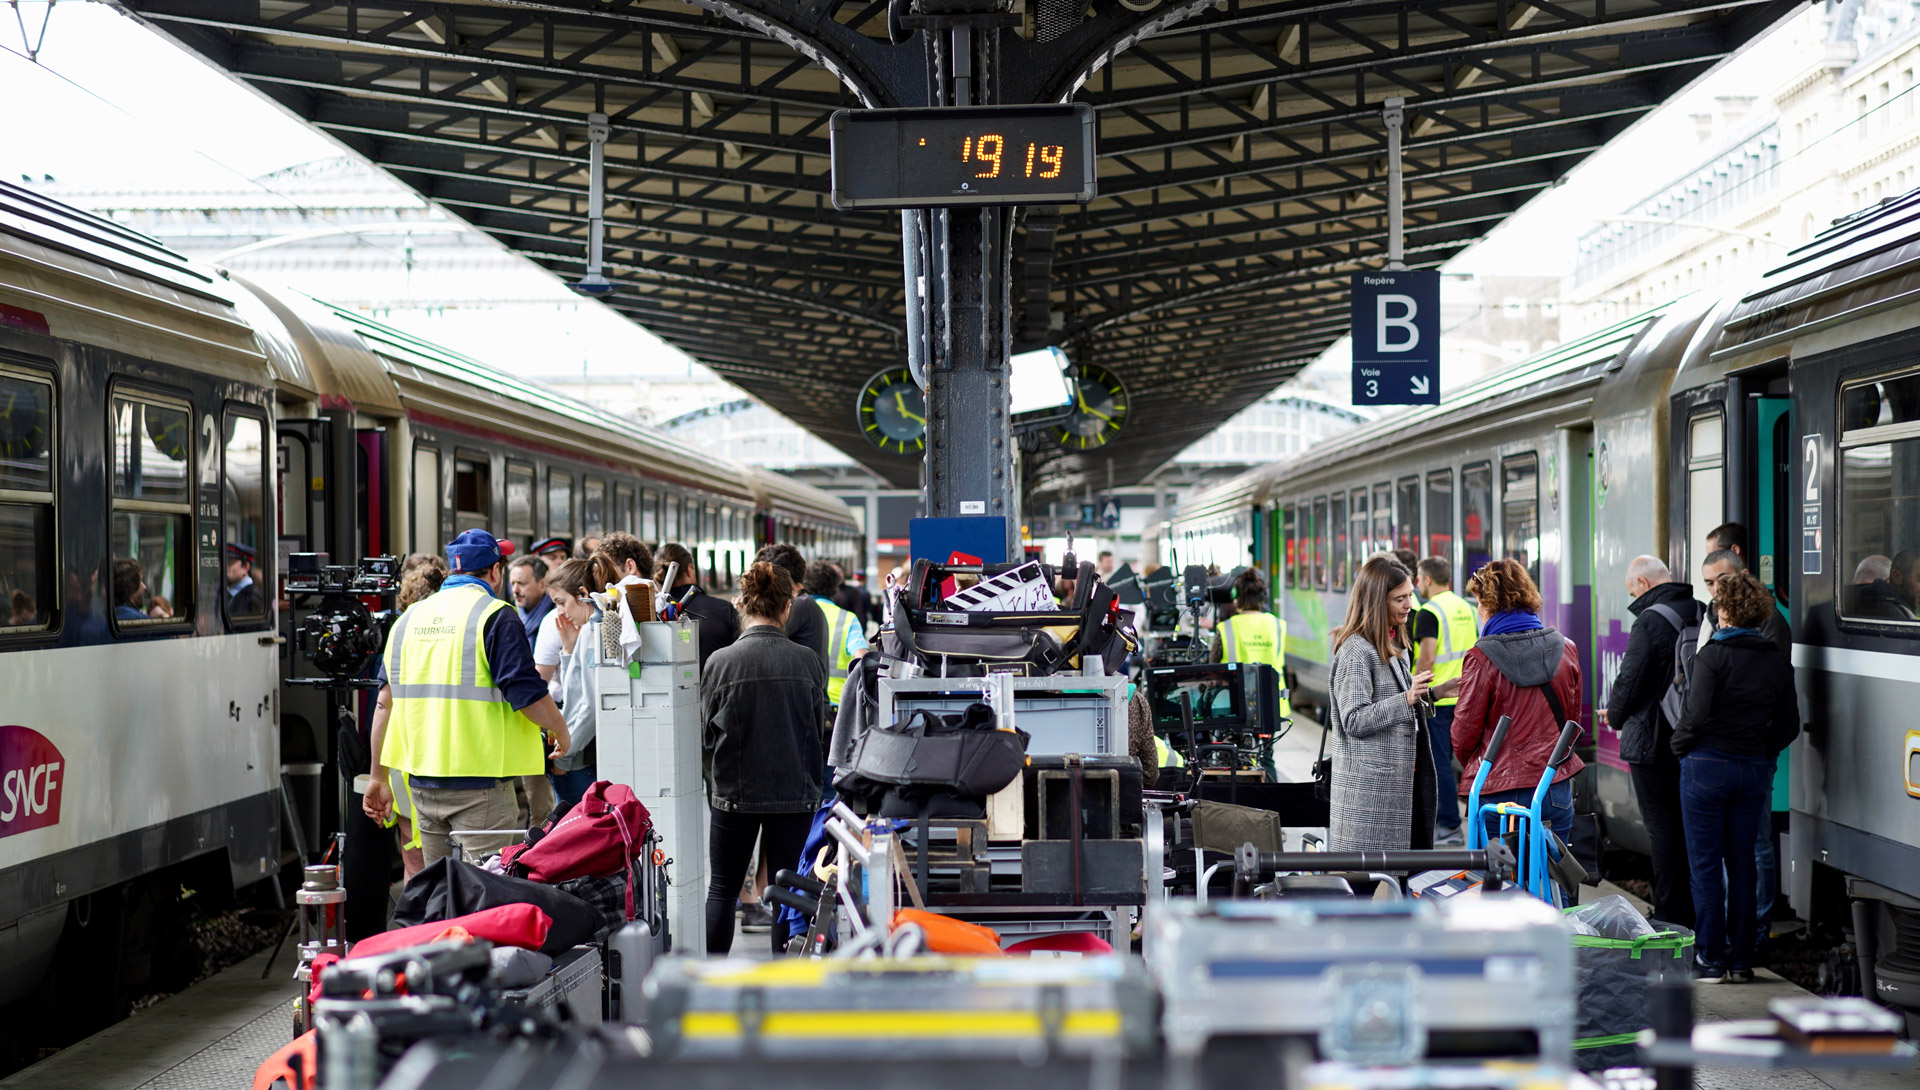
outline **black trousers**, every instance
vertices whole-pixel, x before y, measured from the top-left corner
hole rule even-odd
[[[771,874],[782,869],[797,869],[815,815],[810,811],[791,813],[744,813],[712,808],[709,842],[709,887],[705,906],[707,954],[721,956],[729,954],[734,936],[736,900],[753,864],[755,841],[761,841]],[[777,921],[771,932],[771,945],[776,956],[785,952],[786,936]]]
[[[1661,731],[1654,763],[1628,763],[1634,792],[1651,843],[1653,876],[1652,895],[1654,914],[1660,920],[1690,928],[1696,923],[1690,888],[1690,867],[1681,809],[1680,766],[1669,745],[1670,733]]]

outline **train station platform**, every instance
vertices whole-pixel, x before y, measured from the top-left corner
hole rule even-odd
[[[297,956],[290,942],[263,977],[271,951],[263,951],[76,1044],[0,1081],[2,1090],[247,1090],[261,1061],[290,1040],[294,1003],[301,986],[291,977]]]
[[[262,952],[0,1082],[0,1090],[240,1090],[251,1086],[255,1069],[270,1053],[290,1040],[291,1005],[300,990],[292,975],[291,950],[283,950],[266,977],[261,977],[270,953]],[[1920,1072],[1856,1074],[1794,1070],[1700,1069],[1694,1083],[1702,1090],[1913,1090],[1920,1085]],[[1766,1017],[1769,999],[1808,992],[1772,972],[1760,970],[1753,984],[1696,987],[1696,1021],[1706,1023]],[[1283,777],[1307,779],[1318,753],[1321,727],[1301,715],[1291,733],[1276,745],[1275,761]],[[1645,910],[1645,903],[1612,883],[1583,887],[1582,901],[1617,892]],[[1637,1090],[1642,1081],[1630,1076],[1606,1080],[1609,1090]],[[759,944],[748,943],[743,952],[758,952]]]

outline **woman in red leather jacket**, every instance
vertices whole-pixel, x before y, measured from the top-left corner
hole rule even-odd
[[[1524,564],[1505,557],[1486,564],[1466,583],[1467,595],[1477,601],[1482,634],[1464,659],[1461,688],[1452,728],[1453,747],[1463,766],[1459,792],[1465,796],[1478,771],[1480,756],[1502,714],[1513,720],[1481,796],[1482,805],[1507,801],[1528,805],[1565,721],[1578,716],[1581,706],[1581,679],[1575,645],[1540,620],[1541,597]],[[1571,838],[1573,813],[1570,780],[1585,766],[1578,756],[1570,756],[1556,773],[1544,807],[1546,823],[1565,841]]]

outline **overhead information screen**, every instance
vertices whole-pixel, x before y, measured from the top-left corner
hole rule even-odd
[[[1095,126],[1093,109],[1085,104],[838,111],[831,116],[832,203],[838,209],[926,207],[983,204],[1086,203],[1095,196]]]

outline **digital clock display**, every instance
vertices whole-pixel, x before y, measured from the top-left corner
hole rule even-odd
[[[927,207],[979,204],[1085,203],[1095,196],[1095,126],[1092,108],[1083,104],[853,111],[837,111],[830,120],[832,152],[832,202],[837,209]]]

